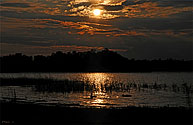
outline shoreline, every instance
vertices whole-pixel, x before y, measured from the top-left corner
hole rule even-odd
[[[20,103],[8,102],[1,101],[1,123],[4,124],[42,124],[80,124],[165,124],[174,124],[191,125],[193,122],[193,108],[177,107],[161,107],[157,108],[147,107],[134,107],[114,108],[97,108],[91,107],[93,108],[86,107],[82,108],[70,107],[63,107],[58,105],[54,106],[48,106],[28,103],[24,104]]]

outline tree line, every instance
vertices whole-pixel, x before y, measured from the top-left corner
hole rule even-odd
[[[1,65],[0,72],[149,72],[156,71],[160,72],[164,71],[173,72],[180,72],[184,71],[188,72],[193,71],[193,60],[185,60],[167,59],[163,60],[163,59],[146,60],[141,60],[129,59],[122,56],[116,52],[112,51],[111,51],[106,48],[106,49],[97,52],[97,51],[92,49],[91,51],[83,52],[77,52],[75,51],[64,53],[60,51],[51,54],[51,55],[47,56],[41,55],[31,56],[23,55],[22,53],[18,53],[6,56],[4,56],[0,57],[0,63]]]

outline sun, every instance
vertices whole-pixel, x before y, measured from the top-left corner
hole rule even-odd
[[[101,10],[99,9],[94,9],[93,12],[94,15],[97,16],[101,15]]]

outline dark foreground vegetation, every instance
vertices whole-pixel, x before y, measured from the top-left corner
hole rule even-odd
[[[93,125],[94,124],[110,124],[108,125],[115,124],[119,125],[126,124],[132,125],[135,124],[140,125],[145,124],[150,125],[155,125],[159,124],[166,125],[174,125],[178,124],[183,125],[192,125],[193,110],[191,108],[177,107],[179,108],[163,107],[158,108],[144,107],[136,107],[114,108],[77,108],[73,107],[56,105],[57,106],[34,105],[36,104],[21,103],[5,102],[1,101],[1,123],[17,124],[28,125],[30,124],[39,125],[51,124],[55,125],[60,124],[85,124],[85,125],[89,124]]]
[[[31,57],[33,56],[28,56],[24,55],[21,53],[17,53],[13,55],[6,56],[0,57],[0,63],[1,65],[0,72],[100,72],[140,72],[163,71],[167,71],[171,72],[180,71],[193,71],[193,60],[181,60],[169,59],[163,60],[159,59],[153,60],[142,60],[128,59],[122,56],[115,52],[105,49],[105,50],[97,52],[93,50],[86,52],[78,52],[74,51],[72,52],[64,53],[60,51],[53,53],[49,56],[38,55]]]
[[[17,96],[14,90],[13,92],[13,97],[9,101],[1,100],[0,103],[0,108],[1,114],[0,119],[1,124],[7,124],[30,125],[30,124],[37,125],[46,125],[50,124],[54,125],[63,124],[70,124],[77,125],[81,124],[88,125],[100,125],[105,124],[109,125],[114,124],[120,125],[124,124],[135,125],[140,125],[144,124],[151,125],[155,125],[159,124],[164,125],[174,125],[178,124],[183,125],[192,125],[193,121],[193,111],[192,106],[186,107],[126,107],[114,108],[116,107],[108,108],[85,107],[78,104],[36,104],[32,102],[26,102],[17,100]],[[97,87],[95,85],[88,82],[81,81],[59,80],[44,78],[35,79],[33,78],[0,78],[0,86],[33,86],[35,91],[42,92],[61,92],[92,91],[96,91]],[[122,83],[110,83],[106,82],[108,83],[101,84],[101,89],[107,92],[116,91],[129,91],[134,88],[137,91],[142,91],[143,89],[154,90],[163,90],[177,92],[183,92],[187,95],[193,94],[192,86],[185,83],[181,85],[174,84],[170,86],[165,84],[161,85],[156,83],[152,84],[143,83],[145,84],[129,83],[124,84]]]

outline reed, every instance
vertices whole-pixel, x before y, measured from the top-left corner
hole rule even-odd
[[[69,92],[67,93],[74,92],[93,91],[98,91],[100,88],[100,91],[106,92],[110,92],[114,91],[119,92],[130,92],[130,90],[140,91],[144,91],[148,90],[149,91],[153,90],[158,91],[167,91],[178,92],[182,92],[188,95],[189,96],[193,93],[193,89],[192,85],[187,83],[177,84],[173,83],[172,85],[164,84],[158,84],[157,82],[151,83],[141,83],[129,82],[125,83],[117,81],[111,81],[113,82],[107,81],[108,82],[98,84],[92,83],[88,81],[68,80],[69,79],[61,80],[49,78],[0,78],[0,86],[28,86],[32,87],[34,91],[43,92],[64,92],[62,93]]]

